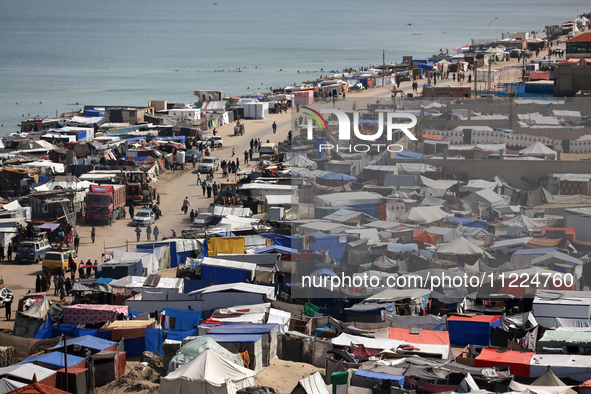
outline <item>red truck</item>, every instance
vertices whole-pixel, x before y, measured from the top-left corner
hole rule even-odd
[[[85,217],[88,222],[107,222],[110,224],[124,215],[124,207],[126,203],[126,185],[91,185],[89,191],[86,196],[86,213]]]

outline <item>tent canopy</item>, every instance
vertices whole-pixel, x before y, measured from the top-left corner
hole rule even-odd
[[[437,249],[437,253],[443,254],[462,255],[479,255],[483,253],[483,250],[462,236],[448,243],[441,246]]]

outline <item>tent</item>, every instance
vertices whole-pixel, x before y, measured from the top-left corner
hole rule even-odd
[[[209,333],[204,336],[211,338],[223,347],[233,353],[241,353],[248,351],[250,358],[250,363],[249,368],[257,373],[261,371],[263,367],[263,351],[262,340],[263,334],[213,334]]]
[[[549,367],[547,371],[530,385],[523,384],[513,380],[508,387],[514,392],[535,393],[569,394],[576,394],[576,391],[571,388],[574,386],[568,386],[554,374],[552,370]]]
[[[244,366],[242,358],[237,354],[235,354],[227,350],[212,339],[208,337],[202,336],[192,340],[181,347],[177,354],[172,358],[168,367],[168,373],[170,373],[197,357],[208,349],[214,352],[219,356],[229,362],[242,367]]]
[[[210,349],[206,349],[197,357],[182,366],[165,377],[161,378],[160,387],[160,393],[165,394],[199,393],[206,394],[235,394],[239,389],[255,385],[254,377],[256,373],[248,369],[232,363],[226,360]]]
[[[481,255],[483,252],[483,250],[462,236],[448,243],[444,244],[437,248],[437,254],[454,255]]]
[[[278,324],[223,324],[212,327],[209,331],[209,334],[221,334],[225,335],[232,334],[262,334],[262,346],[263,366],[268,366],[277,356],[277,344],[278,340],[277,335]]]
[[[491,348],[484,348],[481,352],[475,359],[475,367],[479,368],[483,368],[499,366],[509,366],[511,373],[523,377],[529,377],[530,359],[536,354],[532,352],[524,352]]]
[[[586,381],[589,377],[589,372],[591,369],[591,356],[586,355],[564,354],[535,354],[530,361],[530,377],[538,377],[543,375],[551,367],[554,374],[560,378],[569,378],[581,382]]]
[[[299,393],[308,394],[331,394],[325,383],[320,372],[317,372],[312,375],[299,381],[297,386],[292,392],[292,394],[301,394]]]
[[[436,222],[444,219],[452,215],[441,209],[441,207],[435,206],[423,206],[421,207],[413,207],[410,211],[408,217],[409,221],[423,224]]]
[[[541,225],[531,218],[527,217],[524,215],[519,215],[511,219],[501,222],[504,226],[519,227],[524,228],[530,232],[540,232],[542,227]]]
[[[117,342],[111,341],[89,335],[85,335],[80,337],[68,339],[65,344],[69,347],[76,345],[86,348],[94,350],[98,352],[108,350],[116,351]],[[48,350],[63,349],[64,345],[64,341],[60,341],[58,344]]]
[[[25,311],[21,312],[17,312],[14,328],[14,335],[24,338],[35,338],[36,335],[39,329],[47,317],[51,305],[48,299],[45,296],[42,300],[33,305]]]
[[[63,307],[63,322],[66,324],[97,324],[116,320],[119,314],[123,314],[126,318],[128,314],[128,306],[116,305],[76,304],[78,305],[66,306]]]
[[[282,166],[287,167],[294,167],[317,169],[317,164],[313,161],[308,158],[304,155],[300,154],[295,154],[290,159],[286,160],[282,163]]]
[[[216,284],[222,284],[242,282],[252,281],[254,278],[257,265],[252,263],[228,260],[217,258],[205,257],[201,264],[201,278]]]
[[[479,315],[475,315],[473,316],[450,316],[448,319],[448,327],[450,343],[458,345],[475,345],[490,346],[490,325],[494,322],[499,319],[499,316]]]
[[[521,155],[528,156],[541,157],[554,160],[556,158],[557,152],[549,148],[541,142],[537,141],[536,142],[518,152]]]

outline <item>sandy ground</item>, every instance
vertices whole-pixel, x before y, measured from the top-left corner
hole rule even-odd
[[[318,368],[310,364],[297,362],[293,362],[277,359],[267,367],[257,374],[255,378],[255,384],[263,386],[271,387],[283,394],[290,393],[295,387],[299,380],[308,377],[316,372],[324,373],[325,372],[323,368]]]
[[[189,197],[192,210],[209,206],[212,200],[202,196],[202,189],[197,183],[196,171],[189,165],[184,171],[166,172],[155,185],[161,197],[161,208],[163,215],[156,223],[160,233],[160,238],[170,236],[173,228],[180,237],[182,229],[190,227],[189,216],[181,213],[180,208],[185,197]],[[232,159],[232,148],[234,148],[243,168],[244,150],[249,149],[249,143],[252,138],[260,138],[263,143],[268,139],[272,142],[279,142],[285,140],[292,125],[291,115],[295,108],[281,114],[271,114],[269,118],[264,120],[244,120],[246,133],[241,136],[233,136],[234,123],[218,128],[219,135],[223,137],[224,147],[215,150],[212,154],[222,159]],[[126,246],[134,247],[136,236],[128,214],[126,219],[116,221],[112,226],[97,226],[96,243],[90,243],[90,227],[82,223],[77,227],[80,237],[79,261],[100,260],[105,247]],[[20,298],[30,290],[34,291],[35,275],[40,274],[40,265],[19,265],[6,261],[0,264],[0,274],[8,288],[15,293],[15,301],[13,305],[13,319]],[[365,107],[363,103],[391,96],[393,86],[347,93],[347,101],[338,101],[334,104],[337,109],[345,105],[350,110],[351,100],[358,100],[359,108]],[[501,81],[508,82],[517,79],[521,76],[520,64],[513,58],[508,62],[493,63],[492,68],[502,70]],[[437,86],[469,86],[450,80],[438,81]],[[14,323],[5,321],[4,316],[0,316],[0,329],[11,329]],[[400,89],[407,93],[412,91],[411,82],[401,82]],[[277,134],[272,133],[272,121],[277,122]],[[214,179],[219,182],[222,178],[219,171]],[[143,231],[141,241],[148,241]],[[547,52],[540,53],[539,59],[543,58]],[[167,276],[174,276],[173,272],[167,272]],[[420,86],[427,80],[419,80]],[[49,294],[53,299],[53,288]],[[252,158],[257,159],[259,155],[255,154]],[[323,104],[328,107],[333,104]]]

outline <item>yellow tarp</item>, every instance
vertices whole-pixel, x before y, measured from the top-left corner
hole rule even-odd
[[[245,237],[220,237],[218,238],[210,238],[208,241],[208,256],[214,256],[218,254],[245,254]]]

